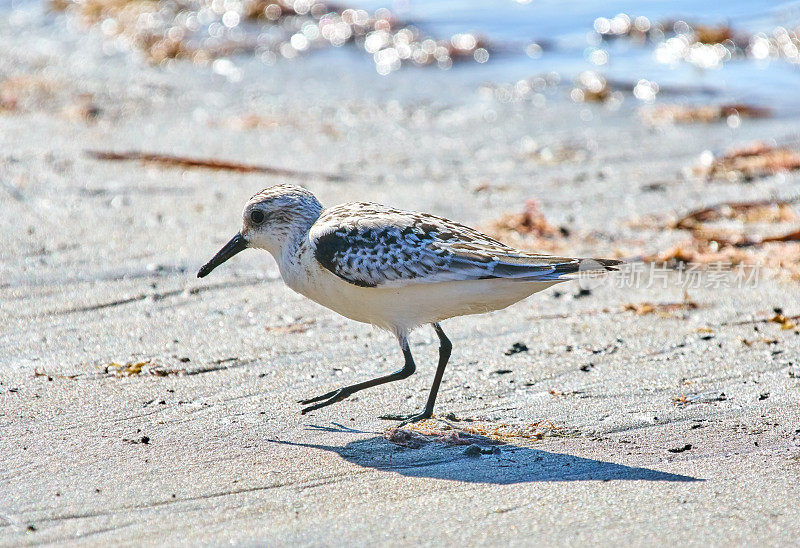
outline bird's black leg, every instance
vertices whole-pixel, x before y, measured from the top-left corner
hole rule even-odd
[[[344,387],[310,399],[300,401],[299,403],[303,404],[318,403],[302,409],[301,413],[305,414],[309,412],[332,404],[340,401],[359,391],[383,384],[407,378],[415,372],[416,368],[408,343],[405,337],[401,337],[400,341],[405,361],[404,366],[399,370],[391,374],[367,381]]]
[[[440,341],[439,356],[439,361],[433,382],[426,405],[423,411],[417,414],[408,416],[386,415],[379,417],[388,420],[402,420],[400,426],[432,417],[435,402],[444,372],[452,351],[452,344],[438,323],[431,324],[438,335]]]

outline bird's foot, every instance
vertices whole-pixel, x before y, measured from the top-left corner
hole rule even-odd
[[[431,418],[433,415],[432,411],[427,411],[427,410],[420,413],[403,415],[393,414],[389,414],[381,415],[379,418],[383,420],[391,420],[402,421],[396,427],[399,428],[408,424]]]
[[[303,400],[299,400],[298,403],[305,405],[316,402],[328,399],[338,394],[342,389],[337,389],[316,397],[311,398]]]
[[[302,409],[301,414],[305,414],[320,408],[328,406],[343,400],[350,396],[352,392],[346,388],[341,388],[313,398],[299,401],[298,403],[305,405],[317,402],[315,405],[311,405]]]

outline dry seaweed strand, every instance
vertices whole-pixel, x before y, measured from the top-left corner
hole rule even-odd
[[[654,303],[650,302],[628,303],[623,305],[623,310],[633,312],[637,315],[642,315],[657,314],[663,317],[675,317],[677,312],[693,310],[700,308],[699,304],[691,299],[687,292],[685,293],[683,301],[668,303]]]
[[[797,320],[800,320],[800,315],[794,316],[788,316],[778,311],[775,315],[767,320],[770,323],[774,323],[779,325],[782,330],[789,330],[797,328]]]
[[[645,262],[672,264],[676,263],[713,264],[734,266],[743,265],[753,266],[758,265],[779,270],[794,278],[800,278],[800,229],[794,228],[786,232],[770,235],[747,234],[741,229],[711,227],[707,224],[722,220],[735,220],[744,223],[765,223],[772,224],[797,222],[798,216],[789,204],[797,199],[781,200],[774,199],[740,202],[726,202],[696,209],[663,226],[665,228],[689,231],[690,237],[666,250],[643,258]]]
[[[778,236],[764,237],[760,239],[760,243],[781,242],[800,241],[800,229]]]
[[[142,361],[121,363],[112,362],[105,366],[104,370],[105,376],[116,377],[129,377],[138,376],[144,374],[159,377],[164,377],[174,375],[194,374],[219,369],[215,367],[207,368],[201,368],[190,372],[185,368],[170,368],[160,364],[151,359]]]
[[[797,328],[800,321],[800,314],[794,315],[785,314],[781,309],[776,309],[772,315],[767,317],[758,318],[725,322],[718,324],[721,326],[734,326],[760,324],[777,324],[783,329],[788,330]]]
[[[68,375],[60,374],[56,374],[48,373],[45,369],[34,368],[34,378],[45,377],[49,381],[53,381],[54,377],[55,378],[74,380],[76,379],[81,375],[77,374]]]
[[[700,244],[708,247],[717,249],[731,247],[739,248],[756,247],[768,243],[774,243],[800,241],[800,230],[795,230],[782,234],[774,236],[747,235],[735,230],[709,230],[699,229],[694,232],[694,237]]]
[[[769,345],[774,345],[778,343],[778,339],[763,337],[759,337],[761,338],[753,339],[739,338],[740,342],[745,346],[749,347],[753,345],[758,342],[763,343]]]
[[[648,109],[642,110],[640,114],[644,120],[652,124],[671,123],[683,124],[688,123],[710,123],[726,121],[732,116],[737,116],[741,118],[770,118],[773,112],[767,108],[737,103],[734,104],[690,106],[691,105],[661,105]]]
[[[142,373],[144,367],[151,364],[151,360],[144,360],[146,361],[134,362],[128,362],[123,364],[114,362],[109,363],[105,368],[105,373],[118,377],[125,377],[136,376]]]
[[[707,165],[702,165],[693,169],[695,173],[704,177],[708,180],[718,179],[739,180],[749,181],[758,178],[772,175],[782,172],[800,169],[800,152],[784,147],[774,147],[761,142],[756,142],[744,147],[732,150],[721,156],[715,158]]]
[[[242,173],[257,173],[299,178],[316,177],[331,181],[341,181],[343,176],[317,172],[302,171],[268,166],[256,165],[210,159],[203,159],[137,151],[116,152],[88,150],[84,153],[91,158],[107,161],[137,161],[169,167],[198,168],[232,171]]]
[[[667,228],[691,230],[696,229],[700,224],[723,219],[736,219],[745,222],[792,222],[798,220],[798,216],[792,208],[790,202],[795,200],[781,200],[769,199],[765,200],[730,202],[724,202],[692,210],[670,224]]]

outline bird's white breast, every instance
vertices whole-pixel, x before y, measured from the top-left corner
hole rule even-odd
[[[455,316],[480,313],[502,309],[556,283],[552,281],[525,282],[513,280],[495,279],[430,283],[414,283],[400,287],[361,287],[345,281],[323,267],[318,263],[310,246],[302,245],[292,257],[285,257],[278,261],[282,276],[287,286],[310,299],[348,318],[365,323],[369,323],[396,333],[405,332],[419,325],[436,322]]]

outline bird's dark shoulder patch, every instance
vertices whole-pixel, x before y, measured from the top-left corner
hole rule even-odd
[[[340,229],[323,235],[316,239],[315,258],[323,267],[348,282],[363,287],[374,287],[378,284],[364,276],[352,276],[353,259],[352,248],[354,242],[358,240],[363,241],[358,230],[354,229]]]

